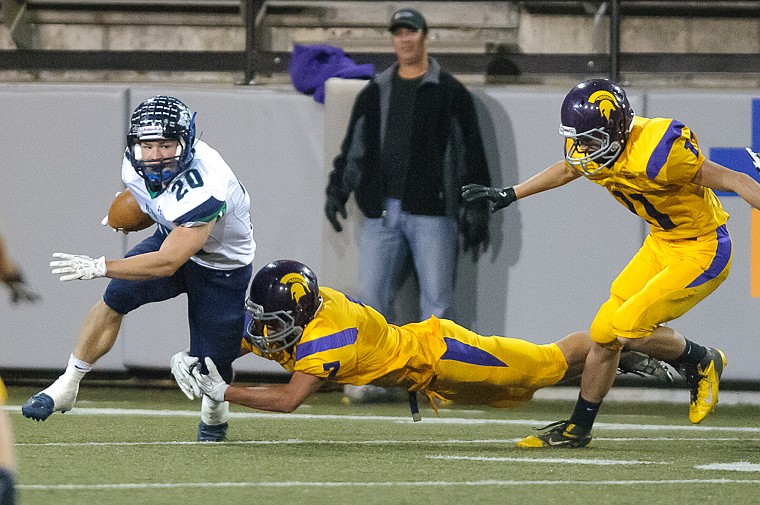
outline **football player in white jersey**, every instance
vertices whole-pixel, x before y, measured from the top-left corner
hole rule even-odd
[[[132,114],[122,169],[122,179],[141,207],[157,224],[155,233],[132,248],[123,259],[114,260],[54,252],[53,274],[61,274],[61,281],[102,277],[111,278],[102,300],[98,301],[88,314],[65,372],[49,387],[31,397],[22,408],[23,416],[39,421],[47,419],[53,412],[70,410],[75,405],[80,379],[114,346],[123,316],[144,304],[170,299],[182,293],[187,294],[190,335],[189,356],[212,357],[227,380],[232,380],[232,362],[239,354],[241,335],[244,329],[244,306],[247,288],[251,277],[255,245],[249,211],[250,201],[248,193],[219,154],[205,143],[195,138],[195,115],[178,99],[168,96],[155,96],[141,103]],[[226,435],[229,405],[208,400],[203,402],[197,438],[202,441],[222,441]]]

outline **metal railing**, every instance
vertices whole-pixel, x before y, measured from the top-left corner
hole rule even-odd
[[[571,12],[581,4],[595,8],[604,6],[609,17],[609,52],[590,54],[534,54],[499,52],[495,53],[436,53],[436,57],[454,73],[483,75],[505,63],[520,74],[605,75],[616,81],[620,81],[621,71],[652,73],[715,73],[760,74],[760,55],[739,53],[620,53],[620,20],[628,13],[639,15],[678,15],[680,11],[672,11],[674,6],[697,15],[710,16],[717,11],[724,15],[760,17],[760,1],[686,2],[666,2],[651,0],[609,0],[605,2],[529,1],[516,2],[534,9],[541,6],[567,9]],[[287,73],[290,60],[290,52],[262,50],[258,43],[259,33],[266,11],[266,0],[240,0],[238,8],[245,25],[245,51],[122,51],[104,50],[82,51],[58,50],[0,50],[0,70],[23,70],[32,71],[55,70],[96,70],[231,72],[243,72],[242,84],[255,84],[257,75]],[[74,2],[34,0],[34,5],[84,8],[107,3],[112,7],[153,8],[166,2],[165,8],[188,8],[189,4],[205,3],[168,0],[153,2],[134,0],[81,0]],[[372,63],[381,68],[393,62],[395,58],[392,53],[354,52],[348,54],[358,63]],[[233,10],[235,2],[228,0],[215,0],[214,5]],[[298,0],[293,3],[309,4],[308,0]]]

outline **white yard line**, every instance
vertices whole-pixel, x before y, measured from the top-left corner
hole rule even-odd
[[[393,482],[313,482],[294,481],[274,482],[197,482],[175,483],[145,483],[31,485],[17,484],[18,489],[24,491],[53,491],[108,490],[206,488],[292,488],[297,487],[330,488],[423,487],[504,487],[527,486],[644,486],[678,485],[689,484],[760,484],[760,479],[678,479],[676,480],[631,480],[585,481],[540,480],[534,481],[500,480],[458,481],[415,481]]]
[[[341,445],[377,445],[440,444],[480,445],[515,444],[521,438],[509,438],[507,439],[478,439],[470,440],[458,439],[436,440],[318,440],[289,439],[285,440],[253,440],[227,441],[222,444],[193,441],[159,441],[109,442],[52,442],[30,443],[15,443],[19,447],[70,447],[145,446],[179,446],[208,445],[220,447],[234,445],[266,446],[275,445],[305,445],[318,444]],[[595,437],[593,441],[633,442],[656,441],[672,442],[687,441],[695,441],[696,437],[628,437],[624,438],[604,437]],[[699,436],[698,441],[703,442],[743,442],[760,440],[734,437],[709,437]]]
[[[408,424],[414,423],[410,416],[345,415],[323,414],[308,414],[292,413],[286,414],[258,412],[231,412],[230,417],[234,419],[276,419],[280,421],[295,420],[332,420],[355,421],[378,421]],[[675,425],[632,423],[612,423],[598,422],[593,426],[596,431],[608,429],[648,431],[673,431],[700,432],[713,431],[731,433],[760,433],[760,427],[736,427],[693,425]],[[100,408],[75,408],[64,414],[53,414],[70,416],[81,415],[174,417],[199,417],[199,411],[147,409]],[[423,417],[423,422],[437,424],[494,425],[541,426],[555,420],[519,419],[478,419],[451,417],[444,417],[456,412],[445,413],[443,417],[436,417],[432,411],[428,411],[428,415]],[[20,406],[6,406],[2,409],[12,412],[20,412]]]
[[[722,463],[715,463],[699,465],[695,466],[696,469],[707,470],[739,471],[742,472],[760,472],[760,464],[743,461],[742,462]]]
[[[623,465],[648,465],[652,464],[665,465],[672,463],[662,461],[660,462],[633,460],[619,460],[575,458],[552,458],[516,457],[493,457],[471,456],[461,456],[431,455],[426,457],[427,459],[479,461],[488,462],[500,462],[537,463],[553,463],[573,465],[587,465],[600,466]]]
[[[604,399],[605,403],[614,402],[656,402],[682,404],[687,407],[689,399],[689,391],[685,388],[665,389],[634,387],[613,387]],[[719,405],[760,405],[760,391],[743,391],[719,390]],[[578,387],[561,386],[541,389],[535,393],[534,399],[551,400],[567,400],[576,401],[578,394]]]

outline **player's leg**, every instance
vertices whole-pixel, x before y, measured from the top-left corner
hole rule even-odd
[[[13,432],[9,417],[6,411],[0,409],[0,504],[4,504],[12,505],[16,503],[15,498],[15,479],[14,475],[17,469]],[[0,378],[0,407],[6,404],[6,392],[4,384]]]
[[[123,316],[112,309],[101,300],[92,307],[86,318],[78,337],[74,352],[70,356],[65,372],[47,388],[32,396],[22,407],[22,412],[25,417],[40,421],[44,421],[51,414],[56,411],[65,412],[72,409],[76,401],[80,382],[87,372],[91,370],[94,363],[111,349],[117,338]]]
[[[436,378],[429,389],[446,398],[461,403],[491,405],[497,407],[509,407],[523,404],[531,398],[534,391],[555,384],[565,376],[568,366],[561,350],[556,344],[540,345],[524,340],[499,336],[481,336],[448,320],[440,320],[440,326],[446,349],[436,364]]]
[[[603,399],[613,384],[617,371],[620,353],[622,346],[613,330],[612,320],[616,312],[628,296],[632,295],[642,288],[650,278],[657,274],[657,266],[653,255],[648,246],[651,240],[650,236],[612,284],[610,297],[599,309],[590,328],[590,333],[592,340],[583,368],[581,379],[581,389],[570,419],[547,426],[549,430],[540,435],[527,437],[518,442],[518,446],[528,448],[555,447],[583,447],[591,441],[591,431]]]
[[[698,423],[712,411],[718,400],[719,380],[726,362],[725,355],[718,349],[706,347],[684,338],[679,332],[660,324],[681,316],[714,291],[728,275],[731,263],[731,242],[724,228],[720,227],[714,236],[702,237],[694,241],[681,241],[676,244],[667,244],[667,250],[660,252],[666,267],[638,293],[619,308],[612,323],[620,336],[629,338],[626,345],[673,364],[686,379],[691,393],[689,418],[694,423]]]
[[[406,214],[403,222],[404,232],[411,249],[415,268],[418,276],[420,291],[420,320],[426,319],[433,315],[440,318],[453,319],[454,287],[456,272],[458,241],[458,226],[454,218],[441,216],[423,216]]]
[[[232,363],[240,355],[240,341],[244,333],[245,313],[243,309],[252,271],[251,265],[227,271],[209,269],[190,262],[181,269],[187,288],[190,337],[190,355],[200,358],[203,373],[207,373],[204,361],[205,357],[210,357],[215,363],[220,374],[226,382],[231,383],[233,379]],[[198,441],[224,441],[227,432],[229,416],[229,402],[216,402],[204,396],[201,405],[201,418],[198,428]]]
[[[70,356],[65,372],[49,387],[29,398],[22,408],[22,414],[26,417],[42,422],[55,411],[65,412],[73,408],[76,401],[80,382],[98,360],[112,348],[117,338],[123,316],[143,304],[169,299],[182,292],[182,287],[176,283],[174,277],[143,281],[134,281],[115,279],[110,281],[102,300],[96,303],[89,312],[77,338],[74,351]],[[157,233],[141,242],[128,252],[126,257],[157,250],[165,237]]]
[[[576,377],[582,374],[586,359],[592,343],[590,335],[588,331],[579,331],[570,334],[557,341],[556,344],[560,349],[568,365],[568,369],[563,379],[567,379]]]

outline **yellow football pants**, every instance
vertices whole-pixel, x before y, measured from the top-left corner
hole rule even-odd
[[[567,369],[565,358],[556,344],[539,345],[523,340],[498,336],[481,336],[448,320],[440,320],[441,330],[447,349],[436,364],[435,377],[425,391],[459,403],[511,407],[520,405],[530,400],[535,390],[555,384],[562,379]]]
[[[591,325],[591,337],[597,343],[606,344],[614,341],[617,337],[630,338],[639,338],[647,336],[659,325],[682,315],[715,290],[728,277],[732,256],[732,246],[725,224],[710,234],[693,239],[668,241],[649,235],[637,253],[613,282],[610,291],[610,297],[601,307]]]

